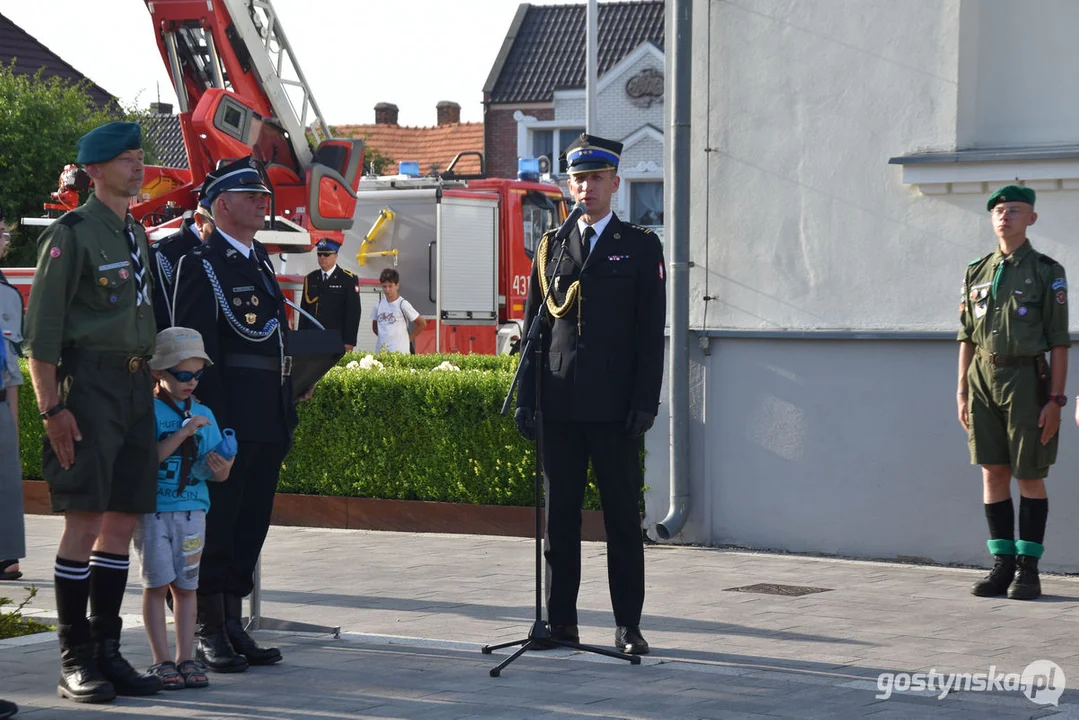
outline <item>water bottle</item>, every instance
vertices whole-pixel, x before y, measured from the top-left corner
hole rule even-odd
[[[222,459],[229,460],[237,455],[238,447],[234,431],[226,428],[222,432],[222,439],[217,446],[208,451],[197,459],[192,468],[192,476],[197,480],[205,481],[212,477],[213,473],[210,469],[207,462],[206,457],[210,452],[216,452]]]

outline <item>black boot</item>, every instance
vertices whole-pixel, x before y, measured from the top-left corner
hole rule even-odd
[[[1023,600],[1033,600],[1041,596],[1041,589],[1038,568],[1038,558],[1025,555],[1017,555],[1017,567],[1013,581],[1007,591],[1007,595],[1010,599]]]
[[[224,673],[234,673],[245,672],[248,668],[248,662],[243,655],[237,654],[226,633],[223,600],[222,594],[198,594],[197,598],[196,657],[212,671]]]
[[[123,621],[118,617],[91,617],[90,621],[94,644],[94,658],[100,671],[108,681],[112,683],[118,695],[133,696],[143,696],[155,694],[164,688],[161,681],[155,674],[138,672],[120,653],[120,637]]]
[[[116,696],[116,689],[105,677],[98,668],[94,660],[94,646],[90,636],[89,628],[66,625],[58,625],[58,633],[61,650],[61,674],[57,688],[57,696],[81,703],[100,703],[112,701]]]
[[[995,563],[988,575],[974,583],[971,589],[972,594],[982,597],[992,597],[1006,594],[1015,572],[1016,566],[1016,555],[995,555]]]
[[[279,649],[274,647],[265,648],[259,647],[253,638],[246,632],[242,619],[242,597],[238,595],[225,593],[224,597],[225,611],[225,626],[229,640],[237,652],[245,656],[249,664],[258,666],[274,664],[282,660],[282,655]]]

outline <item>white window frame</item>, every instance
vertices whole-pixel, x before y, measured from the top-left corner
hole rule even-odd
[[[558,149],[561,145],[560,132],[567,130],[574,130],[578,132],[586,125],[583,119],[579,122],[560,120],[539,120],[533,116],[528,116],[519,110],[514,113],[514,118],[517,123],[517,158],[533,157],[531,150],[531,132],[538,130],[553,130],[551,166],[551,173],[552,177],[559,176],[558,157]]]

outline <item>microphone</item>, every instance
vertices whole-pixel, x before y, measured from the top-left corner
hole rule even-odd
[[[584,202],[578,202],[571,210],[569,214],[557,231],[554,237],[554,242],[564,241],[576,225],[578,219],[587,212],[587,208]]]

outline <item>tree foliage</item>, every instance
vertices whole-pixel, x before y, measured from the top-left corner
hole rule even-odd
[[[46,78],[42,69],[32,76],[18,73],[13,61],[7,65],[0,63],[0,201],[9,220],[27,216],[40,216],[43,212],[42,206],[57,187],[58,178],[65,165],[76,162],[78,138],[95,127],[113,120],[139,121],[146,113],[130,108],[102,108],[95,105],[88,92],[89,80],[74,83],[57,77]],[[14,234],[11,249],[3,264],[13,266],[32,265],[35,261],[33,244],[38,233],[36,228],[17,228]],[[151,148],[146,162],[153,161]]]

